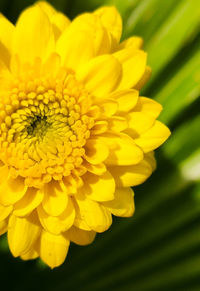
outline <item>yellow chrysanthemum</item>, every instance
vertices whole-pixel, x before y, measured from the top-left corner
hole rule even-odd
[[[86,13],[77,17],[71,22],[62,14],[45,2],[40,2],[23,11],[14,27],[2,14],[0,18],[0,196],[0,234],[7,232],[10,250],[15,257],[19,256],[25,260],[39,257],[52,268],[62,264],[66,256],[70,241],[83,245],[93,242],[96,232],[102,232],[108,229],[112,222],[112,215],[127,217],[132,215],[134,211],[133,191],[130,187],[144,182],[151,174],[155,167],[153,150],[162,144],[168,137],[170,132],[162,123],[156,120],[162,108],[158,103],[145,97],[139,97],[139,90],[147,80],[151,71],[146,65],[146,53],[141,49],[142,41],[137,37],[132,37],[120,43],[122,24],[120,16],[114,7],[103,7],[92,13]]]

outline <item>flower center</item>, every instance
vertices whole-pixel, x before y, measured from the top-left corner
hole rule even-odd
[[[47,122],[47,116],[43,116],[37,115],[33,117],[30,123],[31,124],[27,126],[26,130],[29,136],[37,136],[38,139],[43,139],[44,136],[48,128],[51,124]]]
[[[12,177],[20,176],[25,178],[25,184],[30,187],[35,187],[39,188],[53,179],[58,180],[74,175],[79,176],[83,174],[81,167],[85,153],[84,146],[87,140],[90,136],[90,130],[94,124],[94,118],[88,113],[91,108],[91,98],[87,92],[83,87],[75,78],[73,74],[63,71],[58,78],[31,78],[27,82],[19,78],[13,80],[5,97],[0,99],[0,160],[10,168]]]

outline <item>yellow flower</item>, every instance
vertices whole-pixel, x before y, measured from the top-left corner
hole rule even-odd
[[[97,232],[102,232],[108,229],[112,222],[112,215],[127,217],[132,215],[134,211],[133,191],[130,187],[144,182],[151,174],[155,167],[153,150],[161,145],[170,135],[169,129],[156,119],[162,108],[158,103],[145,97],[139,97],[139,90],[147,80],[150,74],[150,69],[146,64],[146,53],[141,49],[142,41],[139,37],[132,37],[120,43],[122,24],[120,16],[114,7],[103,7],[92,13],[82,14],[70,22],[68,18],[45,2],[39,2],[24,11],[20,16],[15,27],[2,14],[0,18],[0,228],[0,234],[7,232],[10,250],[15,257],[19,256],[25,260],[39,257],[52,268],[61,265],[65,259],[71,241],[83,245],[91,243]]]

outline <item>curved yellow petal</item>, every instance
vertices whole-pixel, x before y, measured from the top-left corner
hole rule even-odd
[[[54,77],[56,78],[60,69],[61,62],[60,57],[57,53],[52,53],[47,59],[44,63],[42,67],[42,75],[49,77]]]
[[[100,136],[103,141],[108,147],[110,151],[108,158],[105,160],[105,164],[108,165],[130,165],[139,163],[143,158],[143,154],[142,150],[138,147],[132,138],[127,135],[123,133],[116,133],[114,134],[110,133],[106,133]]]
[[[51,21],[53,26],[53,30],[55,38],[56,41],[61,35],[64,30],[69,26],[71,22],[70,22],[69,18],[66,17],[63,13],[59,12],[55,13],[52,17]]]
[[[32,212],[38,205],[42,202],[44,195],[42,192],[35,188],[28,188],[25,195],[24,194],[23,198],[16,203],[15,202],[13,213],[16,216],[25,216]]]
[[[116,132],[120,132],[126,130],[128,127],[128,123],[126,119],[126,118],[119,116],[112,116],[114,117],[110,117],[107,121],[108,121],[108,127],[110,131]]]
[[[81,68],[78,70],[77,74],[77,78],[85,83],[86,88],[92,93],[97,96],[100,97],[113,91],[117,86],[121,77],[121,66],[119,62],[118,62],[116,58],[110,55],[104,55],[95,58],[91,60]]]
[[[8,226],[8,221],[6,220],[2,220],[4,221],[0,221],[0,235],[2,235],[7,232]]]
[[[152,169],[153,172],[155,170],[157,165],[155,157],[153,150],[152,152],[149,152],[144,155],[145,156],[145,160],[151,165]]]
[[[84,161],[83,164],[84,166],[87,170],[88,171],[96,175],[101,175],[105,173],[106,171],[106,166],[102,163],[94,165],[90,163],[89,163],[86,161]]]
[[[99,120],[101,121],[96,121],[94,125],[91,130],[91,136],[93,136],[103,133],[107,131],[108,127],[107,125],[108,125],[107,121],[103,121]]]
[[[93,58],[94,54],[93,42],[89,33],[89,32],[85,31],[85,32],[80,31],[74,32],[70,27],[65,30],[65,31],[60,37],[57,42],[56,47],[56,52],[61,56],[61,60],[63,65],[68,68],[70,68],[76,71],[80,68],[80,66],[85,64],[87,62],[92,58]],[[84,45],[87,44],[86,46]]]
[[[148,130],[154,124],[155,120],[155,118],[142,112],[130,112],[126,114],[126,116],[128,123],[128,127],[125,132],[129,135],[133,137],[133,138],[137,137]]]
[[[123,217],[128,217],[132,216],[135,210],[134,201],[133,196],[134,198],[134,193],[132,189],[130,188],[116,188],[115,197],[116,198],[112,201],[104,202],[103,205],[110,210],[113,215]]]
[[[53,234],[58,235],[62,232],[63,232],[70,228],[73,224],[75,217],[75,212],[73,204],[70,197],[69,199],[68,197],[68,203],[66,208],[62,214],[58,216],[51,216],[46,213],[41,205],[37,207],[38,215],[39,219],[41,223],[45,230]]]
[[[162,110],[162,105],[157,102],[156,101],[146,97],[139,97],[137,104],[134,108],[134,111],[138,112],[142,112],[154,118],[155,119],[157,118]]]
[[[8,86],[7,86],[9,83],[11,75],[12,76],[7,66],[4,61],[0,59],[0,88],[1,92],[5,92],[5,88],[7,91]],[[5,94],[6,93],[1,93],[1,95],[3,94],[3,96],[0,97],[1,98],[3,97],[4,99]],[[1,54],[1,50],[0,48],[0,52]]]
[[[30,260],[35,259],[39,257],[39,254],[37,250],[33,247],[29,250],[29,251],[19,257],[24,260]]]
[[[63,13],[56,11],[52,5],[45,1],[40,1],[35,4],[35,5],[39,5],[39,6],[48,16],[51,23],[52,23],[55,39],[58,39],[62,32],[69,26],[70,22],[70,21]]]
[[[92,231],[88,231],[80,229],[74,226],[72,226],[65,234],[64,232],[64,236],[76,244],[81,245],[87,245],[93,242],[95,238],[96,232]]]
[[[112,99],[104,99],[98,98],[95,103],[99,106],[101,113],[101,118],[105,118],[109,117],[113,115],[117,112],[118,108],[118,102],[116,100]]]
[[[132,89],[128,89],[126,90],[118,91],[113,93],[109,95],[110,98],[115,99],[118,103],[118,111],[121,112],[127,112],[134,108],[137,103],[139,94],[140,93],[136,90]]]
[[[83,13],[75,18],[72,23],[72,27],[76,29],[76,28],[80,31],[85,32],[89,32],[93,43],[94,52],[94,56],[97,56],[103,54],[109,53],[111,48],[111,41],[109,35],[107,31],[102,24],[102,23],[98,16],[93,13]]]
[[[140,49],[142,47],[143,43],[143,39],[139,37],[135,36],[131,36],[133,37],[130,37],[127,39],[123,41],[119,44],[118,50],[125,49],[125,48]]]
[[[4,165],[1,165],[0,168],[0,184],[1,184],[8,178],[9,174],[9,170],[8,166]]]
[[[87,230],[92,230],[98,232],[103,232],[109,228],[112,223],[112,218],[111,214],[104,206],[99,203],[86,198],[82,195],[80,195],[76,197],[77,206],[76,211],[76,219],[75,217],[74,225],[79,228]],[[89,227],[85,229],[85,225]],[[83,220],[84,224],[82,222]]]
[[[62,58],[62,62],[66,67],[70,67],[76,71],[83,65],[92,58],[101,54],[109,53],[110,49],[110,40],[107,32],[102,25],[98,17],[93,14],[85,13],[75,18],[72,22],[62,34],[58,40],[56,46],[56,51],[60,54]]]
[[[111,200],[114,198],[115,186],[115,181],[110,173],[108,171],[106,172],[100,176],[98,176],[88,172],[83,177],[84,185],[81,189],[80,187],[80,192],[85,194],[88,198],[97,201],[106,201]]]
[[[55,8],[49,3],[46,1],[39,1],[34,4],[37,5],[47,14],[50,19],[52,16],[53,15],[57,12]]]
[[[122,78],[120,84],[119,82],[118,90],[120,90],[132,88],[137,84],[142,77],[145,71],[146,65],[147,54],[143,51],[130,48],[128,49],[124,49],[117,52],[113,54],[118,60],[122,66]]]
[[[57,267],[63,263],[67,255],[68,249],[69,249],[70,241],[62,235],[54,235],[48,232],[44,231],[43,231],[41,235],[40,250],[40,256],[43,261],[50,267],[52,268]]]
[[[127,187],[134,186],[138,185],[142,183],[151,175],[153,170],[151,164],[145,159],[138,164],[137,165],[125,166],[115,167],[117,166],[109,167],[109,170],[115,179],[117,187]]]
[[[5,206],[11,205],[15,203],[21,199],[25,194],[27,190],[27,186],[24,185],[24,179],[20,177],[18,177],[15,179],[14,179],[9,176],[5,181],[0,184],[0,203],[4,205]]]
[[[14,25],[1,14],[0,15],[0,60],[8,67],[9,67],[11,54],[12,52],[12,40],[15,29]]]
[[[12,212],[13,208],[13,207],[12,205],[8,206],[4,206],[0,204],[0,221],[3,221],[7,216],[8,218],[8,215]]]
[[[44,198],[42,202],[42,204],[43,208],[48,215],[53,216],[57,216],[61,215],[66,208],[68,203],[68,197],[67,193],[65,193],[57,181],[53,181],[52,182],[45,184],[42,190],[40,191],[44,193]]]
[[[119,42],[121,37],[122,31],[122,20],[120,15],[115,6],[105,6],[100,8],[99,8],[96,10],[95,10],[94,14],[99,15],[100,18],[103,25],[109,32],[116,41],[117,42]]]
[[[43,11],[38,5],[34,5],[24,11],[20,16],[17,22],[14,36],[13,41],[13,53],[18,54],[20,58],[23,62],[34,62],[35,57],[39,57],[43,58],[53,51],[55,46],[53,36],[52,30],[52,26],[47,15]]]
[[[135,139],[135,143],[140,147],[141,147],[144,152],[147,153],[155,149],[165,142],[170,135],[171,134],[170,131],[164,124],[159,121],[155,121],[154,125],[147,131],[145,133],[141,134],[139,138]]]
[[[92,138],[94,139],[89,139],[86,144],[85,147],[86,153],[85,151],[85,156],[84,156],[87,161],[92,164],[98,164],[102,162],[107,158],[109,153],[108,149],[104,143],[99,140],[97,139],[99,138]]]
[[[135,89],[140,90],[142,89],[145,84],[146,84],[149,79],[150,79],[152,70],[151,69],[149,66],[147,66],[143,75],[139,81],[134,87]]]
[[[36,213],[32,213],[32,214],[25,218],[21,218],[17,217],[14,215],[11,216],[9,220],[8,231],[8,242],[10,249],[12,253],[15,257],[22,255],[29,251],[38,238],[40,234],[41,228],[39,225],[39,222]]]

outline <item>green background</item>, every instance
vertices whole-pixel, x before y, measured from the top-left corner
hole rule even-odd
[[[140,94],[153,98],[163,104],[164,109],[159,119],[169,126],[172,131],[172,136],[156,154],[158,162],[157,170],[145,184],[135,188],[136,213],[133,218],[125,219],[115,219],[111,229],[105,233],[98,235],[96,240],[92,245],[85,247],[71,245],[67,260],[62,266],[52,271],[44,265],[39,260],[26,262],[13,258],[9,252],[5,236],[0,241],[0,274],[2,291],[4,285],[6,290],[46,290],[50,291],[81,290],[93,291],[104,290],[139,291],[200,290],[200,97],[200,0],[113,0],[108,1],[92,0],[81,1],[51,0],[52,4],[71,18],[84,11],[91,11],[104,4],[113,4],[119,9],[124,21],[124,38],[134,34],[144,38],[144,47],[148,54],[148,64],[152,67],[153,73],[150,80]],[[0,0],[0,11],[14,23],[21,10],[36,1],[24,0]]]

